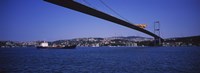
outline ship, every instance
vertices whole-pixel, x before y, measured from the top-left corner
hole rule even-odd
[[[43,41],[45,42],[40,43],[40,45],[35,48],[37,48],[41,49],[42,48],[49,48],[48,42],[47,42]]]
[[[75,49],[77,45],[72,45],[58,46],[50,46],[49,47],[48,42],[41,42],[43,43],[39,43],[41,44],[35,48],[42,49]]]

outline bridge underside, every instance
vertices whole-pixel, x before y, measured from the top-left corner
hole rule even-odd
[[[72,0],[43,0],[57,5],[64,7],[77,11],[90,15],[103,19],[109,21],[116,23],[120,25],[128,27],[135,30],[140,31],[149,35],[155,38],[156,39],[162,39],[162,38],[152,33],[151,32],[144,29],[138,27],[133,24],[130,23],[120,19],[112,16],[108,14],[102,12],[89,7],[79,3]]]

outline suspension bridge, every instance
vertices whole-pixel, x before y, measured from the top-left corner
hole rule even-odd
[[[89,7],[85,5],[84,5],[73,0],[44,0],[44,1],[55,4],[56,5],[57,5],[71,9],[79,12],[93,16],[99,18],[115,23],[129,28],[142,32],[151,36],[154,37],[154,38],[157,43],[155,44],[160,44],[160,40],[163,40],[161,37],[149,31],[139,27],[136,25],[132,23],[131,23],[127,20],[126,19],[124,20],[118,18],[105,13],[95,9],[94,7],[92,8],[93,7]],[[121,18],[123,16],[121,16],[118,14]],[[112,11],[114,11],[116,13],[113,9]]]

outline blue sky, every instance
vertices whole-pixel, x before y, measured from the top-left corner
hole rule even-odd
[[[69,9],[45,2],[42,0],[1,0],[0,5],[1,12],[0,13],[1,18],[0,19],[0,40],[28,41],[41,40],[47,40],[51,41],[63,39],[67,39],[87,37],[101,37],[124,36],[139,36],[150,37],[150,36],[123,26],[118,25],[114,23],[104,20]],[[161,25],[161,37],[165,38],[189,36],[200,35],[200,5],[200,0],[102,0],[121,15],[130,21],[135,24],[147,24],[147,30],[153,32],[153,22],[159,20]],[[115,14],[107,8],[97,0],[85,0],[88,2],[94,7],[99,10],[119,18],[121,18]],[[81,3],[87,5],[83,0],[75,0]]]

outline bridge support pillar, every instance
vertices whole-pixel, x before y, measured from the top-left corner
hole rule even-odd
[[[154,46],[162,46],[162,39],[160,38],[154,38]]]

